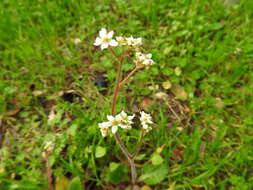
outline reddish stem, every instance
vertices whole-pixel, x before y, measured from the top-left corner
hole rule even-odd
[[[45,157],[47,170],[47,176],[48,186],[48,190],[53,190],[52,177],[52,171],[49,160],[49,155],[46,151],[45,155],[46,153]]]
[[[136,67],[125,77],[119,84],[120,87],[125,84],[132,75],[137,71],[138,71],[138,67]]]

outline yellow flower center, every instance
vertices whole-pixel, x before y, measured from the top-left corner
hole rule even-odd
[[[105,37],[102,39],[103,43],[109,43],[110,42],[110,38],[106,37]]]
[[[126,116],[121,118],[123,119],[121,120],[128,121],[128,117]]]
[[[114,120],[113,122],[112,120],[112,125],[114,126],[118,126],[119,125],[119,121]]]

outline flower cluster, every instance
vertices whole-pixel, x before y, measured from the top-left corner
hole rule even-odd
[[[140,118],[141,124],[143,128],[144,129],[148,131],[150,131],[152,128],[148,125],[153,124],[152,118],[150,114],[148,114],[143,111],[140,112],[141,116]]]
[[[130,49],[139,50],[139,48],[142,44],[142,38],[134,38],[133,36],[127,37],[120,36],[116,36],[116,40],[112,38],[114,33],[113,31],[107,32],[108,31],[104,28],[102,28],[99,32],[99,37],[97,37],[94,43],[95,46],[100,46],[101,50],[106,49],[110,47],[124,46],[128,46]],[[150,58],[152,58],[152,54],[145,54],[138,51],[137,53],[136,51],[136,63],[138,63],[140,65],[145,66],[154,64],[154,61]]]
[[[139,64],[149,66],[147,65],[151,65],[155,63],[154,62],[151,58],[152,58],[152,54],[144,54],[140,52],[136,52],[136,59],[135,63],[138,65]]]
[[[114,135],[116,133],[119,127],[123,129],[131,129],[132,127],[133,121],[133,117],[134,119],[135,115],[127,115],[123,110],[122,112],[115,116],[109,115],[107,117],[108,121],[100,123],[99,124],[100,131],[103,137],[107,136],[108,132],[109,134],[109,130],[111,127],[111,131]],[[152,129],[149,125],[149,124],[153,124],[152,119],[150,115],[142,111],[142,112],[139,113],[141,114],[140,121],[142,126],[144,130],[148,131]]]
[[[48,141],[48,143],[47,141],[43,148],[42,157],[44,158],[48,157],[46,156],[49,155],[53,152],[54,148],[54,143],[52,141]]]
[[[119,45],[123,45],[121,46],[127,45],[132,47],[136,47],[142,45],[142,38],[133,38],[133,36],[127,37],[117,36],[116,39],[118,41]]]

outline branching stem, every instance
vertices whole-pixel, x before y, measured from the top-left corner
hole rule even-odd
[[[133,74],[138,71],[138,67],[136,67],[125,77],[119,84],[120,87],[124,85]]]
[[[115,108],[120,87],[126,83],[127,81],[138,69],[137,67],[133,70],[120,82],[121,77],[122,69],[123,58],[126,52],[127,54],[128,50],[126,51],[125,52],[120,59],[117,56],[113,49],[110,49],[113,55],[118,63],[118,66],[116,78],[116,82],[114,90],[113,98],[112,103],[111,112],[114,117],[115,113]],[[122,141],[119,135],[116,133],[114,136],[121,150],[127,159],[129,163],[131,171],[131,178],[132,188],[133,190],[136,189],[136,182],[137,176],[136,167],[134,162],[134,158],[137,153],[139,152],[140,147],[142,143],[141,142],[144,135],[143,131],[142,130],[141,138],[136,151],[135,154],[135,155],[131,155],[131,154],[126,147]]]

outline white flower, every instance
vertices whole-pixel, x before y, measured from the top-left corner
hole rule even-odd
[[[234,54],[239,54],[243,51],[242,50],[241,48],[237,48],[234,50]]]
[[[136,52],[136,62],[137,64],[141,64],[146,66],[154,64],[154,61],[150,58],[152,58],[152,54],[148,53],[150,54],[144,54],[140,52]]]
[[[49,152],[47,153],[51,153],[53,151],[54,147],[54,143],[52,141],[48,141],[48,143],[47,141],[44,147],[44,151]]]
[[[132,121],[135,116],[136,115],[128,116],[123,110],[121,113],[117,115],[121,122],[120,125],[121,128],[126,129],[130,129],[133,127],[131,126],[133,123],[133,121]]]
[[[143,111],[140,112],[141,116],[140,119],[143,129],[147,130],[148,131],[152,129],[148,124],[153,124],[152,117],[151,118],[150,114],[148,114]]]
[[[153,121],[151,119],[153,118],[149,115],[151,114],[148,114],[143,111],[141,111],[140,114],[141,114],[140,121],[143,123],[153,124]]]
[[[103,123],[99,123],[99,125],[100,131],[103,137],[107,136],[108,132],[108,128],[112,125],[111,124],[110,122],[101,122]]]
[[[153,129],[145,123],[142,123],[142,125],[143,129],[147,131],[147,132]]]
[[[127,45],[127,41],[125,37],[120,36],[116,36],[116,39],[120,46],[121,45]]]
[[[132,46],[137,46],[142,45],[142,38],[133,38],[133,36],[126,38],[127,44],[127,45]]]
[[[115,32],[111,31],[107,33],[106,29],[104,28],[102,28],[99,32],[99,37],[97,37],[94,43],[95,46],[100,46],[102,50],[108,48],[110,46],[114,46],[112,47],[118,46],[118,42],[116,40],[112,39],[114,33]]]
[[[77,46],[80,42],[81,44],[81,39],[77,38],[75,40],[74,38],[74,42]]]
[[[108,122],[110,123],[110,127],[113,128],[111,130],[114,135],[117,131],[119,129],[117,128],[121,125],[121,121],[119,116],[117,114],[115,117],[110,115],[108,115],[107,118],[109,121]]]
[[[106,137],[108,133],[108,128],[100,128],[101,135],[104,137]]]

